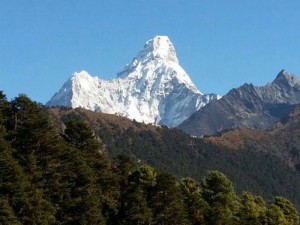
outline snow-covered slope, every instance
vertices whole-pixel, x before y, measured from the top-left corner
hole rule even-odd
[[[97,77],[93,77],[84,71],[74,74],[52,98],[47,104],[49,106],[65,106],[75,108],[80,107],[95,111],[116,114],[141,122],[166,125],[170,127],[174,127],[178,125],[203,106],[219,97],[215,94],[205,95],[200,92],[194,85],[189,77],[179,64],[174,47],[167,36],[157,36],[146,42],[143,50],[139,52],[132,62],[121,71],[116,79],[106,81]]]

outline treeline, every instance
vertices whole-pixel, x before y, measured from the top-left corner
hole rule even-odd
[[[200,183],[191,178],[184,178],[178,181],[171,175],[135,161],[124,155],[119,155],[113,160],[108,160],[103,147],[91,128],[85,123],[79,120],[70,120],[65,122],[64,132],[58,134],[54,128],[44,108],[22,94],[11,101],[7,101],[4,93],[0,93],[0,225],[9,225],[83,224],[90,225],[147,224],[174,225],[219,224],[232,225],[236,224],[251,225],[261,224],[272,225],[289,225],[298,224],[299,220],[298,214],[292,203],[282,197],[275,197],[272,202],[265,203],[262,197],[253,195],[246,192],[237,196],[230,180],[223,174],[217,171],[213,171],[206,175]]]

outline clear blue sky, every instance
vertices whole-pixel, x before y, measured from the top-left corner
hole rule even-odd
[[[261,85],[272,81],[281,69],[285,69],[289,72],[300,76],[300,0],[191,0],[187,1],[171,0],[45,0],[0,0],[0,90],[4,91],[10,99],[21,93],[25,93],[34,100],[44,103],[50,98],[75,71],[87,70],[93,76],[99,76],[104,79],[111,79],[116,77],[116,73],[126,64],[130,62],[147,40],[157,35],[168,35],[175,46],[180,63],[200,90],[205,93],[216,93],[222,95],[226,94],[231,88],[237,87],[246,82]]]

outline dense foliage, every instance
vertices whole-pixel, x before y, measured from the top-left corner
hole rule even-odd
[[[225,175],[217,171],[211,171],[200,182],[188,177],[178,180],[168,173],[159,171],[146,164],[139,163],[125,155],[119,155],[113,160],[108,160],[104,152],[104,148],[91,128],[85,123],[79,120],[69,120],[65,122],[64,132],[58,135],[43,108],[22,94],[9,103],[4,95],[0,92],[0,224],[8,225],[85,224],[89,225],[120,224],[154,224],[166,225],[181,224],[191,225],[208,224],[244,224],[289,225],[298,224],[299,220],[298,214],[291,202],[282,197],[276,197],[267,205],[261,196],[256,196],[246,192],[241,195],[237,195],[231,182]]]
[[[268,201],[272,201],[273,197],[279,195],[284,197],[293,201],[298,210],[300,209],[300,173],[293,168],[291,161],[277,153],[286,151],[279,145],[269,145],[268,141],[264,144],[270,147],[261,152],[254,147],[254,142],[245,149],[230,149],[220,145],[216,145],[201,138],[193,138],[176,129],[171,129],[138,123],[121,117],[88,111],[83,109],[50,109],[51,120],[55,121],[56,127],[61,127],[61,132],[63,132],[65,124],[69,121],[74,120],[80,120],[89,124],[92,128],[110,157],[113,158],[119,154],[125,152],[131,156],[136,160],[150,165],[157,169],[171,173],[178,179],[182,177],[189,176],[199,181],[206,175],[208,171],[217,170],[225,174],[233,182],[234,187],[238,194],[242,194],[244,190],[261,196]],[[283,139],[290,143],[289,139]],[[295,140],[300,139],[295,136]]]

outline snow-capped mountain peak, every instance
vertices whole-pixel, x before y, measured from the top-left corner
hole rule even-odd
[[[156,80],[160,79],[163,82],[168,82],[174,79],[181,83],[185,84],[189,89],[193,90],[193,92],[202,94],[195,86],[189,77],[179,64],[176,54],[175,48],[170,40],[167,36],[157,36],[147,41],[143,48],[132,61],[132,62],[124,67],[123,70],[118,73],[118,78],[128,78],[133,79]]]
[[[131,63],[125,66],[123,70],[118,73],[118,77],[124,78],[128,75],[127,71],[131,71],[138,67],[142,67],[144,65],[149,64],[149,62],[155,63],[155,64],[163,62],[172,62],[178,64],[179,62],[177,58],[175,49],[172,43],[168,37],[166,36],[157,36],[147,41],[143,48],[132,61]]]
[[[115,113],[142,122],[166,125],[170,127],[175,127],[197,110],[209,102],[218,98],[218,96],[213,94],[209,95],[204,95],[198,90],[184,70],[178,63],[175,48],[167,36],[157,36],[146,42],[143,48],[132,61],[129,65],[125,66],[123,70],[118,75],[119,78],[107,81],[91,76],[86,72],[75,73],[64,85],[60,91],[54,95],[47,105],[52,106],[62,105],[65,106],[71,106],[72,108],[81,107],[95,111],[110,113]]]
[[[147,62],[147,61],[152,59],[159,60],[164,60],[171,61],[176,63],[180,63],[179,62],[177,58],[175,49],[172,43],[168,37],[166,36],[157,36],[152,39],[146,42],[146,43],[143,50],[138,54],[138,59],[143,63]]]

